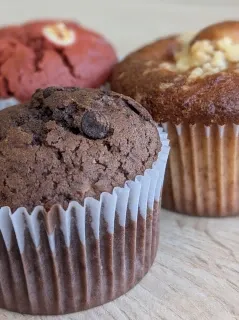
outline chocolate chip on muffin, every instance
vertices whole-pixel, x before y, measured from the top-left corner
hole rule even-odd
[[[110,126],[107,118],[102,113],[95,111],[86,111],[83,115],[81,125],[82,130],[87,137],[95,139],[101,139],[106,137],[110,132]]]

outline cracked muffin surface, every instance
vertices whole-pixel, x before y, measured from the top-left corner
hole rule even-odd
[[[111,72],[112,67],[117,61],[115,52],[111,45],[100,35],[83,27],[76,23],[70,21],[46,20],[40,21],[33,21],[17,26],[8,26],[0,29],[0,94],[1,98],[14,97],[22,102],[29,100],[31,96],[37,88],[44,88],[50,86],[60,86],[99,87],[107,80]]]
[[[47,210],[53,205],[58,203],[66,208],[71,199],[82,203],[87,196],[98,198],[102,192],[111,192],[115,186],[123,186],[126,181],[134,179],[138,175],[142,175],[146,169],[151,168],[153,163],[157,158],[161,146],[156,126],[148,112],[139,104],[132,99],[116,93],[93,89],[51,87],[37,90],[29,103],[11,107],[1,111],[0,124],[0,207],[8,206],[13,210],[24,205],[30,211],[37,205],[44,205]]]

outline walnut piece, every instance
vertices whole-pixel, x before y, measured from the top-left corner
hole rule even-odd
[[[181,46],[180,51],[176,52],[174,56],[175,62],[171,63],[167,62],[163,62],[159,65],[161,69],[165,69],[179,73],[182,73],[190,71],[188,80],[192,80],[201,77],[201,78],[211,74],[214,74],[227,69],[230,66],[239,62],[239,44],[234,42],[230,37],[225,37],[220,39],[212,40],[199,40],[191,44],[191,39],[187,37],[187,41],[182,41],[183,37],[181,35],[179,39]]]
[[[42,31],[45,37],[51,42],[52,42],[57,45],[63,46],[67,46],[71,45],[75,42],[76,38],[75,33],[72,29],[70,29],[63,23],[59,23],[51,25],[46,25],[43,29]]]

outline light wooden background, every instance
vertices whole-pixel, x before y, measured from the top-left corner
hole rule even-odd
[[[111,320],[213,320],[239,320],[239,218],[217,219],[210,219],[186,217],[163,211],[161,226],[161,244],[155,264],[149,273],[138,286],[125,295],[113,302],[89,311],[62,317],[36,317],[13,314],[0,309],[0,320],[41,320]],[[27,19],[46,17],[74,18],[89,26],[103,33],[113,42],[121,57],[138,46],[159,36],[173,32],[196,30],[210,23],[223,19],[239,19],[239,0],[131,0],[38,0],[0,0],[0,24],[23,21]]]

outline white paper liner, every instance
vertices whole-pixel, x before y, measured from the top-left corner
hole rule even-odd
[[[13,98],[1,99],[0,100],[0,110],[2,110],[9,107],[19,104],[20,102],[16,99],[12,97]]]
[[[102,211],[105,220],[108,226],[108,233],[114,233],[114,227],[115,211],[118,215],[120,225],[124,227],[126,219],[127,209],[129,209],[132,221],[136,221],[139,212],[144,219],[148,209],[153,210],[154,201],[159,202],[161,196],[161,192],[167,160],[170,148],[166,133],[160,127],[158,129],[162,146],[157,159],[152,168],[145,171],[144,175],[135,177],[135,181],[127,181],[123,188],[115,187],[112,193],[102,193],[99,201],[93,198],[86,198],[84,202],[84,207],[75,201],[71,202],[66,210],[60,209],[61,229],[63,233],[66,246],[69,247],[70,243],[70,232],[71,212],[74,211],[77,221],[77,227],[80,240],[84,245],[86,241],[85,236],[85,216],[86,208],[91,214],[92,221],[91,225],[96,239],[99,239],[99,234],[100,218]],[[12,232],[14,230],[19,248],[20,252],[23,253],[25,244],[25,228],[29,229],[31,237],[36,248],[40,245],[40,228],[38,215],[44,211],[43,206],[38,206],[29,214],[25,208],[18,208],[13,214],[8,206],[0,208],[0,229],[7,249],[10,250],[11,246]],[[55,248],[54,239],[54,231],[48,234],[48,238],[51,250],[54,252]]]
[[[167,131],[170,139],[173,146],[170,155],[166,172],[162,206],[167,209],[191,215],[208,216],[226,216],[239,214],[239,200],[237,200],[237,196],[239,189],[239,173],[238,169],[239,149],[239,143],[238,139],[239,129],[239,125],[233,124],[218,125],[214,124],[208,126],[201,124],[181,124],[175,125],[169,122],[162,125],[165,131]]]

